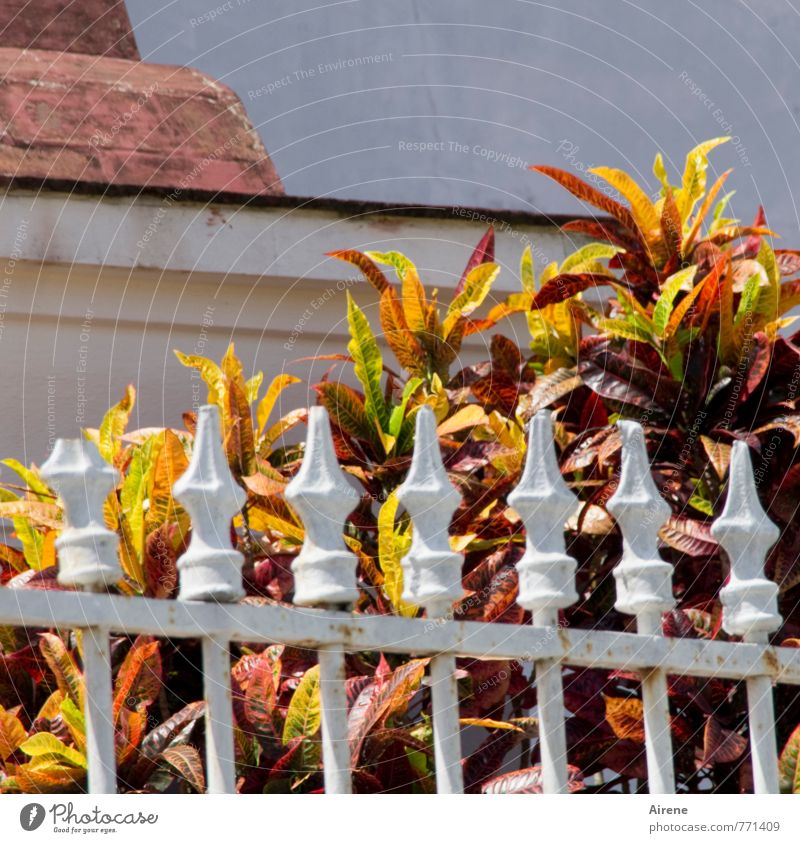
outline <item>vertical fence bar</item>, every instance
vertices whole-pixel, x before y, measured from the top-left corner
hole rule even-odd
[[[509,503],[518,513],[526,526],[526,552],[516,565],[519,576],[518,604],[532,612],[534,625],[549,627],[555,630],[558,626],[558,610],[569,606],[576,601],[575,579],[576,561],[565,553],[564,525],[579,503],[565,483],[559,470],[553,441],[551,412],[541,411],[534,416],[530,424],[528,451],[524,470],[518,486],[509,497]],[[566,793],[568,788],[564,701],[561,659],[540,659],[535,661],[535,669],[539,722],[539,739],[542,770],[542,785],[544,793]]]
[[[84,712],[86,732],[86,754],[88,765],[88,792],[92,794],[105,794],[116,793],[117,787],[115,741],[113,716],[109,629],[101,627],[90,627],[82,629],[82,638],[84,677]]]
[[[411,466],[404,482],[397,491],[397,498],[412,518],[412,542],[408,553],[401,561],[404,577],[403,601],[426,608],[429,619],[447,617],[453,602],[462,596],[461,575],[463,556],[451,550],[448,533],[450,521],[462,498],[449,480],[442,462],[433,410],[426,405],[419,410],[416,417],[415,444]],[[429,674],[432,689],[433,729],[437,790],[441,793],[463,793],[463,775],[461,762],[459,709],[454,656],[442,653],[431,660]]]
[[[205,723],[207,794],[235,793],[236,787],[232,699],[230,676],[231,668],[229,646],[226,640],[215,637],[203,637],[202,642],[202,654],[206,703]]]
[[[730,579],[720,593],[723,610],[723,628],[728,634],[742,636],[747,642],[767,644],[769,633],[779,630],[782,620],[777,608],[778,586],[764,576],[764,561],[769,550],[780,536],[779,529],[768,518],[759,501],[746,442],[737,441],[732,448],[726,504],[721,515],[712,526],[712,533],[727,553],[730,561]],[[749,731],[755,793],[777,793],[779,789],[778,761],[772,682],[768,676],[756,676],[746,681],[749,716]]]
[[[234,602],[244,595],[241,580],[242,554],[232,547],[230,535],[231,520],[244,504],[246,496],[232,476],[222,444],[218,408],[208,404],[199,409],[194,447],[189,466],[173,487],[173,494],[191,516],[192,532],[189,546],[177,562],[180,580],[179,599],[183,601]],[[206,705],[206,743],[207,793],[235,793],[236,782],[229,642],[224,637],[206,636],[201,639]]]
[[[345,660],[343,651],[337,646],[317,650],[320,672],[322,751],[324,765],[325,792],[332,794],[348,794],[352,792],[352,777],[350,763],[350,748],[348,738],[347,705],[345,686]]]
[[[636,616],[638,633],[642,635],[661,635],[661,614],[675,605],[672,589],[672,566],[661,559],[658,550],[658,532],[671,513],[670,507],[661,497],[652,479],[642,427],[637,422],[619,420],[618,424],[623,444],[621,474],[617,490],[606,506],[620,525],[623,537],[623,552],[621,561],[614,570],[617,594],[615,607],[618,611]],[[656,667],[641,675],[649,793],[666,794],[675,792],[675,782],[666,673]]]
[[[337,461],[327,411],[322,407],[313,407],[310,412],[305,454],[300,468],[286,489],[286,497],[300,515],[306,531],[303,547],[292,567],[295,578],[295,604],[347,609],[358,597],[356,578],[357,558],[346,547],[342,537],[345,520],[358,501],[358,494],[347,481]],[[322,739],[325,792],[329,794],[352,793],[352,786],[347,721],[345,654],[339,645],[319,649]]]
[[[437,789],[438,793],[452,794],[463,792],[463,779],[461,761],[459,707],[457,681],[455,676],[456,658],[448,654],[442,654],[432,658],[429,667],[429,674],[433,715],[433,739]]]
[[[116,485],[119,476],[117,471],[103,459],[96,445],[87,439],[59,439],[47,461],[41,466],[40,475],[60,496],[63,504],[65,527],[56,542],[59,568],[58,579],[60,584],[92,592],[103,592],[123,576],[117,554],[119,537],[105,526],[103,511],[105,500]],[[82,638],[84,677],[84,713],[86,728],[86,744],[88,791],[93,794],[115,793],[117,788],[115,738],[115,726],[113,718],[109,630],[105,627],[88,627],[81,630]]]
[[[565,713],[563,692],[562,665],[560,659],[541,659],[535,661],[535,676],[539,722],[539,737],[540,757],[542,768],[542,789],[545,794],[568,793],[568,774],[566,744]],[[534,626],[556,627],[558,623],[557,611],[540,610],[533,617]]]

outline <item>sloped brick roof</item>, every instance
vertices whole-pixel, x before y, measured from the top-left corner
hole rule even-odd
[[[179,196],[190,193],[230,193],[242,196],[283,196],[282,184],[238,97],[225,86],[196,70],[141,62],[123,3],[112,0],[0,0],[0,183],[101,192],[118,189],[159,189]],[[47,49],[25,49],[26,37]]]
[[[124,0],[0,0],[0,46],[82,53],[135,60],[140,58]]]

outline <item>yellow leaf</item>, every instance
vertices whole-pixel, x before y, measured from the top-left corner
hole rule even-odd
[[[400,563],[410,547],[411,537],[405,532],[395,529],[395,520],[399,502],[396,496],[396,492],[392,492],[381,507],[377,518],[379,559],[384,578],[383,588],[386,595],[395,611],[401,616],[414,617],[417,613],[416,607],[402,600],[404,585],[402,568]]]
[[[321,723],[321,710],[319,665],[315,665],[305,673],[293,694],[287,710],[282,739],[284,745],[296,737],[314,738],[319,730]],[[304,768],[309,771],[315,767],[319,760],[319,747],[318,743],[307,740],[303,750],[303,758]]]
[[[148,511],[146,532],[148,533],[155,527],[169,521],[175,520],[179,506],[172,496],[172,488],[186,470],[189,462],[180,439],[168,428],[162,435],[159,449],[152,467],[149,482],[149,496],[150,506]]]
[[[37,718],[52,719],[60,713],[60,708],[65,696],[63,690],[57,689],[45,700],[38,713]]]
[[[706,172],[708,165],[708,153],[718,146],[728,141],[730,137],[720,137],[703,142],[698,145],[687,154],[680,193],[676,198],[682,222],[685,223],[690,215],[697,201],[706,193]]]
[[[223,430],[227,429],[228,407],[227,408],[225,375],[220,367],[209,359],[196,355],[185,355],[175,349],[175,355],[185,367],[197,369],[208,388],[208,403],[214,404],[219,408],[223,422]]]
[[[26,518],[32,525],[49,528],[55,530],[60,530],[63,525],[61,518],[61,508],[54,503],[47,503],[30,500],[0,501],[0,518]]]
[[[256,412],[257,424],[259,435],[263,434],[266,428],[267,423],[277,400],[281,393],[289,386],[301,382],[300,378],[286,374],[282,374],[274,377],[269,386],[265,395],[259,403]]]
[[[451,434],[465,429],[474,427],[479,424],[485,424],[488,420],[483,408],[479,405],[475,404],[471,404],[463,407],[457,411],[454,415],[448,418],[438,426],[437,430],[438,436],[447,436]]]
[[[86,768],[86,758],[78,751],[65,745],[54,735],[48,732],[39,732],[29,738],[18,747],[21,751],[32,757],[48,756],[62,759],[72,766]]]
[[[492,730],[497,729],[511,731],[523,732],[526,731],[519,726],[509,722],[483,718],[460,718],[460,724],[466,726],[477,726]]]
[[[24,727],[17,717],[10,713],[0,706],[0,760],[4,761],[17,750],[27,737],[27,733]]]
[[[242,363],[236,355],[235,350],[234,343],[230,343],[221,362],[221,368],[228,380],[238,385],[244,390],[245,385],[244,380]]]
[[[646,236],[660,227],[660,218],[653,204],[647,195],[629,174],[621,170],[607,167],[590,168],[590,172],[599,176],[619,191],[628,201],[635,219],[642,233]]]
[[[128,385],[125,394],[121,400],[107,411],[100,426],[98,436],[98,449],[105,460],[113,464],[115,458],[120,448],[120,438],[125,432],[135,401],[136,392],[133,385]]]
[[[462,292],[455,297],[448,308],[443,327],[443,333],[445,340],[453,330],[458,320],[471,314],[482,304],[489,292],[493,283],[500,271],[500,265],[493,263],[484,263],[472,269],[465,280]]]
[[[259,447],[259,451],[264,457],[267,454],[277,440],[285,433],[297,425],[307,420],[308,412],[306,408],[300,408],[291,411],[275,423],[263,434]]]
[[[401,283],[401,297],[404,315],[410,329],[417,333],[426,333],[426,314],[428,306],[424,288],[419,277],[416,267],[408,258],[398,252],[381,253],[377,252],[365,252],[368,258],[377,262],[393,266]]]
[[[450,549],[454,552],[459,553],[464,552],[476,537],[477,533],[467,533],[469,534],[449,536]]]

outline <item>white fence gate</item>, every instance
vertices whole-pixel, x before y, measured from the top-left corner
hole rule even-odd
[[[746,680],[754,787],[759,794],[779,791],[772,684],[778,682],[800,685],[800,649],[768,647],[767,635],[780,627],[776,585],[764,577],[764,557],[779,535],[759,504],[746,444],[734,444],[725,509],[711,529],[731,560],[731,577],[721,593],[724,629],[743,643],[666,638],[661,635],[661,614],[673,606],[671,565],[659,558],[657,533],[670,512],[652,481],[642,429],[636,422],[619,422],[623,441],[622,477],[607,507],[621,526],[625,551],[616,569],[617,609],[636,617],[637,634],[558,628],[557,612],[575,602],[575,561],[565,553],[563,525],[578,503],[563,481],[556,460],[549,413],[540,412],[531,423],[529,452],[521,481],[509,499],[527,527],[527,550],[518,563],[520,605],[533,613],[533,626],[454,621],[447,610],[461,595],[461,554],[451,551],[447,527],[460,498],[443,469],[432,410],[418,412],[413,462],[398,495],[413,521],[413,541],[403,564],[406,601],[426,608],[428,619],[352,615],[346,608],[356,598],[356,559],[343,542],[342,527],[358,496],[337,464],[326,410],[311,409],[305,460],[286,492],[307,529],[304,546],[294,565],[297,607],[240,605],[242,557],[230,544],[230,520],[244,503],[244,494],[232,478],[222,446],[216,407],[200,409],[193,458],[173,490],[192,518],[192,539],[179,563],[180,591],[177,601],[100,594],[122,577],[117,558],[117,536],[104,526],[103,503],[116,482],[116,472],[87,440],[60,440],[40,473],[63,500],[66,526],[58,541],[59,581],[82,591],[42,591],[0,588],[0,624],[81,629],[83,633],[89,792],[106,793],[116,791],[109,638],[111,631],[201,639],[206,703],[206,752],[208,792],[234,792],[235,778],[229,642],[277,642],[318,651],[320,671],[325,792],[351,793],[350,755],[347,736],[344,655],[362,649],[429,657],[437,792],[456,793],[463,791],[455,662],[457,656],[534,661],[544,792],[566,792],[567,774],[562,665],[638,671],[641,677],[650,793],[671,793],[675,790],[666,676],[687,675]]]

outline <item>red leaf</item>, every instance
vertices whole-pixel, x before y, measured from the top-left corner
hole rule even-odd
[[[141,706],[148,706],[157,696],[162,687],[162,667],[160,651],[160,642],[148,636],[138,636],[134,642],[117,674],[114,687],[113,714],[115,721],[123,707],[135,709]]]
[[[790,276],[800,271],[800,250],[778,249],[775,252],[776,259],[781,275],[786,276]]]
[[[454,293],[454,297],[459,295],[463,290],[468,274],[476,267],[483,263],[494,262],[495,246],[494,226],[490,226],[475,248],[469,259]]]
[[[524,363],[524,359],[518,346],[512,341],[501,335],[494,335],[491,340],[490,352],[492,364],[492,368],[501,371],[515,379],[518,378],[520,371]]]
[[[630,378],[626,378],[616,374],[607,369],[601,368],[591,361],[585,359],[579,363],[578,370],[584,384],[601,397],[622,404],[635,405],[647,409],[654,409],[654,397],[636,386]]]
[[[245,694],[244,705],[244,712],[248,721],[260,734],[273,737],[277,737],[272,715],[276,702],[276,694],[273,677],[273,660],[262,654],[252,671]]]
[[[558,275],[547,281],[533,298],[531,309],[543,308],[549,305],[563,302],[575,295],[593,287],[606,286],[619,282],[609,276],[595,273],[565,273]]]
[[[144,565],[148,596],[159,598],[169,598],[177,587],[178,580],[177,563],[178,553],[174,545],[174,536],[178,528],[178,524],[170,523],[161,526],[154,530],[147,536],[145,544],[145,558]]]
[[[722,727],[718,719],[712,715],[706,717],[706,723],[704,731],[704,745],[701,766],[710,767],[717,763],[730,763],[737,760],[743,753],[747,747],[747,740],[736,732]]]
[[[382,293],[391,286],[385,275],[373,261],[360,251],[352,249],[346,250],[337,250],[327,253],[327,256],[348,262],[358,267],[367,279],[378,292]]]
[[[179,777],[183,779],[198,793],[205,793],[205,781],[202,761],[198,751],[194,746],[184,745],[166,749],[162,754],[162,758],[175,772]]]
[[[671,547],[692,557],[710,556],[716,553],[718,549],[718,544],[711,534],[709,526],[701,522],[680,516],[671,515],[659,534],[663,541]]]
[[[401,666],[380,681],[366,687],[359,695],[348,716],[348,736],[350,743],[352,767],[358,766],[362,745],[369,732],[389,714],[395,714],[405,709],[409,699],[417,690],[427,664],[428,659],[415,659]]]
[[[524,736],[523,732],[504,730],[494,730],[475,752],[463,761],[464,788],[466,793],[473,793],[478,791],[481,785],[494,775],[501,766],[508,752],[520,742]]]
[[[286,746],[286,751],[272,767],[269,774],[269,779],[275,779],[286,773],[291,772],[294,768],[294,762],[299,753],[302,764],[302,755],[301,750],[303,743],[306,739],[304,736],[298,736],[291,739]]]
[[[542,768],[540,764],[532,767],[497,776],[483,783],[481,787],[481,792],[487,794],[537,794],[542,793]],[[580,769],[572,765],[568,765],[568,778],[567,785],[569,792],[573,793],[586,788]]]
[[[613,220],[609,220],[602,222],[586,219],[576,219],[561,226],[562,231],[582,233],[593,239],[604,240],[634,252],[639,244],[627,234],[626,230]]]

